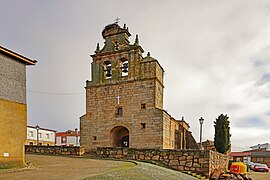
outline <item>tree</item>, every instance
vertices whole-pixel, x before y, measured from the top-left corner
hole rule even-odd
[[[231,123],[227,120],[230,118],[226,115],[221,114],[216,120],[214,123],[215,131],[214,144],[217,151],[224,154],[230,147],[230,137],[231,137],[229,124]]]

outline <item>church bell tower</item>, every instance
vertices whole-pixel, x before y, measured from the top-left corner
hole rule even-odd
[[[146,148],[163,148],[163,142],[163,75],[164,71],[156,59],[152,58],[149,53],[143,58],[144,49],[140,46],[138,35],[136,35],[134,43],[130,43],[129,38],[131,35],[126,25],[120,27],[117,22],[106,26],[102,32],[103,39],[106,40],[102,49],[98,43],[94,54],[92,55],[91,72],[91,80],[86,82],[86,114],[80,118],[81,134],[81,145],[87,150],[95,149],[98,147],[123,147]]]

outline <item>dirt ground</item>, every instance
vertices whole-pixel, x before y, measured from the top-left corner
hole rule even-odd
[[[251,171],[247,173],[248,177],[250,177],[254,180],[270,180],[270,173],[260,172],[255,172]]]
[[[150,164],[146,163],[140,163],[136,164],[132,162],[117,161],[105,160],[89,159],[83,158],[75,158],[59,156],[28,155],[26,155],[26,162],[31,162],[33,165],[29,168],[13,170],[12,169],[0,170],[0,179],[11,180],[54,180],[63,179],[67,180],[80,179],[171,179],[194,180],[195,178],[179,172]]]

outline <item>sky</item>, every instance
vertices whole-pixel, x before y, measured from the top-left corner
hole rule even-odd
[[[199,118],[204,117],[203,132],[203,140],[214,138],[214,121],[221,114],[228,114],[230,123],[232,147],[234,151],[248,150],[250,146],[262,143],[270,142],[270,1],[266,0],[255,1],[251,0],[229,0],[225,1],[207,0],[202,1],[198,0],[128,0],[100,1],[82,0],[26,0],[22,1],[14,0],[0,0],[1,7],[0,16],[0,45],[30,58],[38,61],[37,65],[27,67],[27,85],[28,125],[37,126],[62,131],[79,127],[79,117],[85,113],[85,81],[90,79],[90,66],[91,60],[90,55],[94,53],[97,43],[103,44],[101,32],[105,26],[114,22],[116,18],[120,18],[119,26],[126,23],[131,34],[130,41],[134,43],[135,35],[139,34],[140,44],[145,51],[144,56],[150,51],[152,57],[156,58],[165,70],[164,109],[178,120],[183,116],[190,126],[195,139],[199,142]]]

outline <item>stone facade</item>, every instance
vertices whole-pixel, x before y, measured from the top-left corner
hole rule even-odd
[[[15,60],[14,59],[14,58],[8,56],[0,53],[0,88],[0,99],[3,99],[23,104],[26,104],[26,68],[25,64],[19,61]]]
[[[184,120],[180,121],[176,120],[163,110],[163,79],[164,71],[157,60],[151,57],[149,52],[145,58],[142,54],[144,51],[139,44],[138,36],[137,35],[134,44],[130,44],[129,39],[130,33],[126,27],[122,28],[117,24],[112,24],[105,27],[102,33],[105,43],[104,47],[101,50],[98,44],[95,54],[90,56],[93,58],[91,75],[92,80],[86,82],[86,114],[80,118],[81,144],[88,152],[99,147],[120,147],[143,148],[178,149],[186,149],[186,135],[189,130],[189,126]],[[196,144],[193,148],[199,148]]]
[[[34,65],[36,61],[26,58],[18,54],[0,46],[0,125],[1,129],[0,134],[0,167],[5,167],[24,166],[24,145],[26,138],[27,111],[26,102],[26,65]]]
[[[176,170],[185,171],[191,171],[200,174],[209,178],[215,169],[217,169],[225,171],[228,167],[229,157],[225,155],[209,150],[177,150],[145,149],[123,148],[107,148],[97,148],[97,156],[104,158],[110,158],[126,160],[131,160],[148,161],[159,164],[161,163],[166,166],[172,168]]]
[[[78,156],[82,156],[84,153],[84,149],[80,147],[62,146],[41,146],[25,145],[25,153],[30,154],[37,154],[54,155],[65,155]]]

